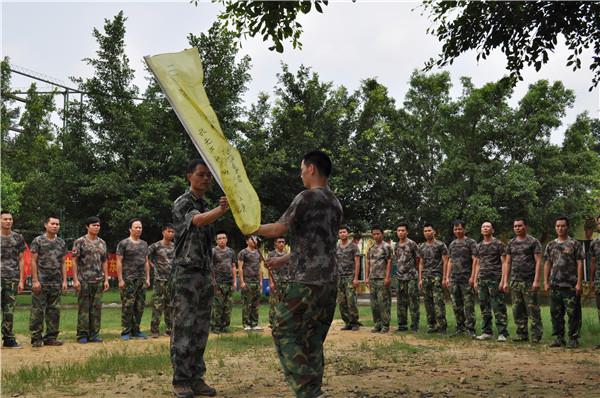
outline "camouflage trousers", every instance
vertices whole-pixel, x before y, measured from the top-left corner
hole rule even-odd
[[[429,329],[435,329],[439,331],[445,331],[447,328],[444,294],[441,277],[422,277],[422,286],[425,308],[427,316],[427,321]]]
[[[280,281],[276,283],[275,289],[269,292],[269,302],[270,306],[269,315],[269,324],[272,329],[275,322],[276,311],[276,307],[282,300],[285,294],[287,288],[288,282],[284,281]]]
[[[31,334],[31,342],[52,340],[57,338],[59,333],[60,315],[60,310],[61,286],[42,286],[40,294],[32,294],[32,299],[30,321],[29,327]],[[43,332],[44,320],[46,325],[46,334],[42,337]]]
[[[597,309],[599,321],[600,323],[600,282],[595,282],[595,293]],[[599,266],[600,266],[600,265],[596,265]]]
[[[516,325],[516,335],[523,338],[528,338],[528,316],[531,321],[531,335],[534,340],[538,340],[542,338],[543,332],[543,327],[540,308],[538,300],[538,292],[531,290],[532,283],[516,281],[511,282],[512,300],[512,306],[514,321]]]
[[[242,310],[242,318],[243,326],[247,326],[252,327],[257,326],[259,318],[258,309],[260,301],[260,282],[246,282],[246,288],[242,290],[243,307]]]
[[[336,284],[311,285],[295,282],[289,282],[282,301],[276,306],[274,329],[272,333],[285,378],[297,397],[304,398],[316,397],[322,394],[321,388],[324,370],[324,359],[323,344],[327,336],[334,315],[336,303]]]
[[[478,283],[479,287],[479,300],[483,323],[482,332],[491,335],[493,334],[492,325],[492,310],[495,319],[496,327],[498,334],[508,337],[507,324],[506,294],[499,289],[499,281],[488,279],[480,279]]]
[[[564,340],[565,328],[565,312],[568,317],[568,335],[569,339],[578,339],[579,337],[582,324],[582,313],[580,296],[577,295],[575,289],[561,288],[552,288],[550,290],[550,309],[553,331],[553,335],[560,340]]]
[[[370,279],[370,302],[374,326],[376,328],[389,328],[391,315],[391,294],[390,287],[384,287],[384,279]]]
[[[417,279],[410,280],[398,280],[397,297],[397,309],[398,329],[408,329],[408,311],[410,308],[411,324],[411,330],[417,331],[419,327],[420,313],[420,307],[418,283]]]
[[[14,281],[8,281],[2,280],[0,290],[2,314],[2,321],[1,332],[3,341],[9,342],[15,340],[13,329],[13,322],[15,307],[18,282]]]
[[[167,280],[155,280],[153,288],[152,305],[152,315],[150,327],[152,333],[160,333],[160,323],[161,317],[164,313],[164,322],[165,320],[166,331],[170,333],[172,325],[172,318],[171,297],[170,282]]]
[[[337,301],[342,319],[346,326],[350,326],[359,325],[359,315],[357,303],[356,289],[354,288],[352,276],[341,276],[338,282]]]
[[[103,284],[102,282],[89,283],[80,281],[80,290],[78,293],[78,308],[77,331],[77,339],[84,337],[90,339],[98,336],[100,330],[102,306]]]
[[[472,287],[467,283],[455,283],[455,282],[450,285],[451,298],[456,321],[456,331],[466,331],[474,333],[476,324],[475,317],[475,293]]]
[[[226,282],[224,283],[217,283],[214,289],[214,296],[212,308],[211,328],[218,329],[223,329],[229,327],[231,318],[232,304],[232,295],[233,291],[232,286],[232,282]]]
[[[173,273],[172,307],[173,325],[170,343],[171,360],[173,368],[173,385],[181,385],[188,386],[202,379],[206,371],[206,367],[204,359],[204,352],[208,340],[211,312],[214,290],[210,273],[203,270],[177,267]]]
[[[146,290],[143,278],[125,281],[125,288],[121,291],[122,313],[121,321],[123,329],[121,335],[129,334],[136,335],[140,333],[140,325],[145,306],[145,296]]]

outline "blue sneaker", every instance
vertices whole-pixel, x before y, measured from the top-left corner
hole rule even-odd
[[[81,344],[85,344],[88,343],[88,338],[86,337],[82,337],[78,339],[77,342]]]
[[[130,334],[126,333],[128,334],[123,334],[121,335],[121,339],[126,341],[129,340],[130,340]]]
[[[94,337],[88,340],[91,343],[102,343],[103,341],[104,340],[97,336]]]
[[[133,338],[138,339],[146,339],[148,338],[147,335],[142,332],[139,332],[133,336],[135,337]]]

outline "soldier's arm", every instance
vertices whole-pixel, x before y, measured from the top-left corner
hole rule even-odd
[[[357,288],[359,284],[360,266],[360,257],[361,256],[357,255],[355,256],[354,257],[354,265],[355,263],[354,269],[354,273],[353,284],[355,288]]]
[[[150,268],[148,256],[146,256],[145,259],[144,269],[145,273],[145,281],[146,287],[147,289],[150,285]]]
[[[262,236],[269,238],[275,238],[279,236],[285,235],[288,231],[288,225],[284,224],[276,222],[277,223],[265,224],[261,225],[255,233]]]
[[[19,293],[23,292],[25,283],[25,275],[24,256],[24,252],[19,253],[19,276],[18,291]]]
[[[536,264],[535,271],[534,281],[532,286],[532,290],[538,290],[539,288],[540,282],[539,284],[541,271],[542,263],[542,257],[541,253],[535,253],[534,256]]]
[[[244,275],[243,269],[244,263],[244,261],[242,260],[238,260],[238,272],[240,280],[240,286],[243,290],[245,288]]]
[[[66,256],[63,256],[62,260],[62,264],[61,269],[63,281],[62,282],[62,290],[65,291],[66,291],[67,287],[67,273]]]
[[[418,279],[418,286],[420,291],[422,288],[422,282],[423,264],[423,260],[421,257],[417,257]]]
[[[78,292],[80,289],[80,283],[78,279],[78,275],[77,271],[78,267],[78,258],[75,256],[73,256],[72,259],[73,280],[73,286]]]
[[[512,258],[510,254],[508,254],[505,259],[502,270],[502,279],[501,281],[502,285],[502,289],[506,292],[508,289],[508,285],[510,274],[512,262]]]
[[[384,282],[385,287],[389,287],[389,286],[391,283],[391,274],[392,264],[391,266],[392,261],[390,257],[387,261],[386,266],[386,272]]]
[[[237,287],[237,268],[235,262],[232,262],[232,267],[231,267],[233,282],[233,288],[236,289]]]
[[[577,259],[577,276],[576,293],[580,296],[582,292],[583,272],[583,262],[580,258],[578,261]]]
[[[447,254],[443,254],[442,257],[442,284],[447,287],[447,279],[448,269],[449,257]]]
[[[445,278],[446,287],[450,285],[450,278],[452,266],[452,261],[450,257],[448,257],[447,265],[446,269]]]
[[[589,276],[590,281],[589,285],[592,291],[594,290],[594,286],[595,287],[593,282],[596,270],[597,258],[598,257],[593,256],[592,258],[591,256],[590,269],[590,278]]]
[[[37,294],[41,291],[41,287],[38,276],[38,266],[37,268],[38,253],[31,252],[31,267],[32,287],[32,291]]]
[[[552,263],[548,260],[545,261],[544,270],[544,289],[547,293],[548,292],[550,287],[549,284],[549,278],[551,271],[552,267]],[[537,274],[537,266],[536,267],[536,276]],[[536,259],[536,263],[537,265],[537,260]],[[535,286],[535,281],[534,284]]]
[[[202,227],[211,224],[228,211],[229,207],[228,202],[226,197],[221,197],[219,200],[219,206],[209,211],[203,213],[195,214],[192,219],[192,224],[198,227]]]
[[[109,260],[105,259],[102,265],[103,275],[104,275],[103,290],[104,292],[108,290],[109,288],[109,284],[108,265],[108,261]]]
[[[125,283],[123,279],[123,269],[122,262],[123,256],[122,256],[118,254],[116,256],[116,262],[117,276],[120,290],[121,289],[125,288]]]
[[[470,277],[471,285],[474,285],[476,279],[479,271],[479,261],[478,257],[474,256],[470,256],[472,257],[471,273]]]
[[[365,282],[368,286],[369,285],[370,269],[370,265],[369,256],[368,253],[365,259]]]

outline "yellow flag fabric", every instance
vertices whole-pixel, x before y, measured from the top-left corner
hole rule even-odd
[[[145,60],[199,152],[227,197],[237,225],[243,234],[249,234],[257,230],[261,221],[260,204],[257,194],[249,181],[239,153],[227,140],[223,133],[216,115],[210,104],[203,85],[204,77],[202,64],[197,48],[192,48],[176,53],[170,53],[151,56],[146,56]]]

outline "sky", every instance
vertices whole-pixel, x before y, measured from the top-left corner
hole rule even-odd
[[[374,77],[387,88],[399,107],[403,103],[412,71],[423,67],[425,62],[439,53],[441,46],[436,37],[425,32],[432,23],[417,2],[359,0],[355,3],[348,1],[331,1],[322,14],[313,12],[298,19],[304,27],[302,50],[292,49],[288,43],[283,54],[268,51],[269,45],[259,38],[243,40],[239,56],[248,55],[252,58],[251,81],[244,99],[247,105],[255,102],[260,92],[272,93],[283,61],[294,71],[301,65],[311,67],[323,81],[331,81],[336,86],[343,85],[353,92],[363,79]],[[126,51],[136,75],[134,83],[142,89],[147,85],[142,56],[179,51],[189,46],[186,37],[188,33],[201,34],[209,29],[222,7],[207,1],[201,1],[197,7],[187,1],[81,2],[22,2],[0,0],[2,8],[2,57],[8,56],[13,64],[68,83],[71,76],[90,77],[93,71],[81,60],[87,57],[94,57],[97,46],[92,34],[93,27],[101,29],[105,18],[111,18],[123,9],[126,18]],[[568,51],[560,39],[559,46],[539,72],[530,67],[523,72],[524,80],[516,85],[510,104],[515,107],[530,85],[539,79],[560,80],[576,93],[576,101],[563,120],[563,125],[552,134],[551,141],[560,145],[565,128],[573,122],[578,114],[586,111],[593,117],[600,118],[600,90],[588,91],[592,78],[589,68],[593,50],[584,51],[582,58],[583,69],[574,72],[565,66]],[[461,94],[460,77],[469,75],[477,87],[507,75],[505,57],[497,50],[486,60],[477,62],[474,52],[461,55],[452,65],[443,69],[450,72],[453,83],[452,96]],[[32,80],[13,75],[12,86],[25,90]]]

